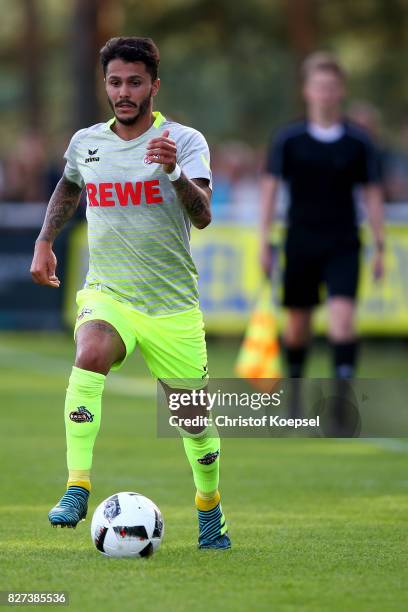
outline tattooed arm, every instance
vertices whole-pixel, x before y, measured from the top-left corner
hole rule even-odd
[[[44,222],[39,235],[36,241],[33,259],[30,271],[34,282],[38,284],[54,287],[59,287],[60,282],[55,273],[57,262],[55,255],[52,250],[52,245],[55,239],[65,224],[73,215],[78,205],[82,189],[77,184],[70,181],[63,175],[56,187],[48,205]]]
[[[49,202],[44,222],[40,233],[36,241],[46,241],[52,244],[64,225],[73,215],[78,205],[82,189],[77,184],[70,181],[63,175],[56,187]]]
[[[203,229],[211,223],[211,211],[210,207],[211,197],[211,190],[208,186],[208,180],[204,179],[188,179],[182,171],[180,178],[172,183],[180,201],[185,209],[193,225],[199,229]]]

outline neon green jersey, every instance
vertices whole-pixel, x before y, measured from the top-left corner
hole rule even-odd
[[[146,159],[146,145],[149,140],[159,136],[166,128],[177,145],[177,160],[187,178],[206,178],[211,183],[210,158],[208,146],[201,132],[166,119],[159,113],[154,113],[155,121],[147,131],[135,139],[126,142],[111,130],[113,120],[78,131],[73,137],[65,154],[66,164],[64,172],[67,179],[86,189],[89,250],[89,268],[84,287],[97,289],[131,305],[136,309],[151,315],[159,315],[186,310],[198,304],[197,273],[190,251],[190,221],[179,200],[172,184],[160,164],[149,163]]]

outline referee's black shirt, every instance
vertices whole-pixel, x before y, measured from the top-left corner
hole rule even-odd
[[[380,182],[378,155],[366,132],[347,122],[342,123],[343,131],[338,139],[330,142],[322,141],[310,134],[308,121],[302,121],[282,128],[270,145],[267,157],[266,172],[286,182],[289,190],[288,230],[319,237],[324,241],[334,238],[348,240],[357,238],[357,222],[355,206],[355,188],[359,185]]]

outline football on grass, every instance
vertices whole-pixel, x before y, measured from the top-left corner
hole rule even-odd
[[[164,524],[160,510],[150,499],[138,493],[132,492],[120,492],[109,497],[100,503],[93,515],[91,526],[91,533],[92,539],[97,549],[106,556],[115,557],[149,557],[159,548],[164,532]]]

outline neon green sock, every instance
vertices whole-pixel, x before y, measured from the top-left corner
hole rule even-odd
[[[92,463],[93,446],[100,426],[101,416],[101,401],[105,378],[103,374],[88,371],[74,366],[70,377],[66,395],[65,408],[65,419],[67,450],[67,463],[70,474],[75,470],[90,470]]]
[[[216,426],[212,425],[202,433],[193,435],[184,435],[183,440],[185,451],[191,466],[193,473],[194,482],[197,490],[204,493],[210,493],[218,490],[219,481],[220,444],[220,440]]]

